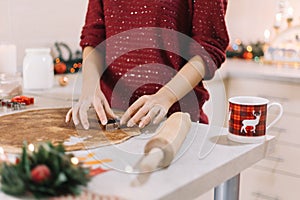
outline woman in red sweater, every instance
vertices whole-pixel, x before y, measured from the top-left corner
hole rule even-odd
[[[202,109],[203,104],[209,99],[209,94],[203,85],[202,80],[213,78],[215,72],[225,60],[225,51],[229,41],[225,21],[225,16],[227,4],[227,0],[143,0],[136,1],[130,0],[89,0],[85,23],[83,27],[80,44],[83,49],[83,80],[82,93],[78,103],[73,106],[66,116],[66,121],[70,121],[72,116],[75,124],[81,123],[86,130],[90,127],[87,118],[87,110],[93,105],[102,124],[106,124],[108,119],[117,117],[111,108],[126,111],[121,118],[121,123],[130,127],[136,125],[142,128],[151,122],[158,123],[163,117],[176,111],[190,112],[192,120],[208,124],[208,119]]]

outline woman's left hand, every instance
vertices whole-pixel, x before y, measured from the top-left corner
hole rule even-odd
[[[152,122],[155,124],[160,123],[167,113],[169,109],[176,101],[176,97],[168,88],[162,87],[158,92],[152,95],[145,95],[141,97],[130,106],[121,118],[120,121],[121,124],[127,124],[128,127],[133,127],[131,126],[137,125],[141,128],[145,127],[147,125]]]

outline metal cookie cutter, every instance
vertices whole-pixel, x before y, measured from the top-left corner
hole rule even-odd
[[[108,131],[112,131],[117,130],[122,128],[126,128],[128,126],[124,125],[120,125],[120,119],[109,119],[105,127],[105,130]]]
[[[3,107],[5,109],[16,110],[20,110],[25,108],[26,106],[26,104],[25,103],[13,102],[6,100],[0,99],[1,107]]]
[[[26,106],[26,104],[24,103],[13,102],[12,107],[13,110],[21,110],[25,108]]]

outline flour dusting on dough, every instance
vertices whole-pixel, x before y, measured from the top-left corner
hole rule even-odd
[[[68,146],[75,145],[79,143],[81,143],[87,139],[92,137],[93,136],[82,137],[82,138],[71,136],[68,140],[63,143],[64,145]]]

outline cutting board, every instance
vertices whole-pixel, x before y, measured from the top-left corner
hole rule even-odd
[[[90,109],[88,113],[90,128],[89,130],[85,130],[80,126],[75,126],[72,122],[68,123],[65,123],[65,117],[69,108],[53,108],[49,109],[29,110],[12,114],[5,115],[0,117],[0,145],[6,152],[15,153],[19,153],[24,142],[30,143],[37,145],[40,143],[49,141],[55,145],[62,143],[65,147],[67,151],[71,151],[89,149],[119,143],[124,141],[135,135],[139,135],[140,133],[139,129],[133,128],[111,131],[112,132],[105,131],[103,126],[99,122],[94,109]]]

